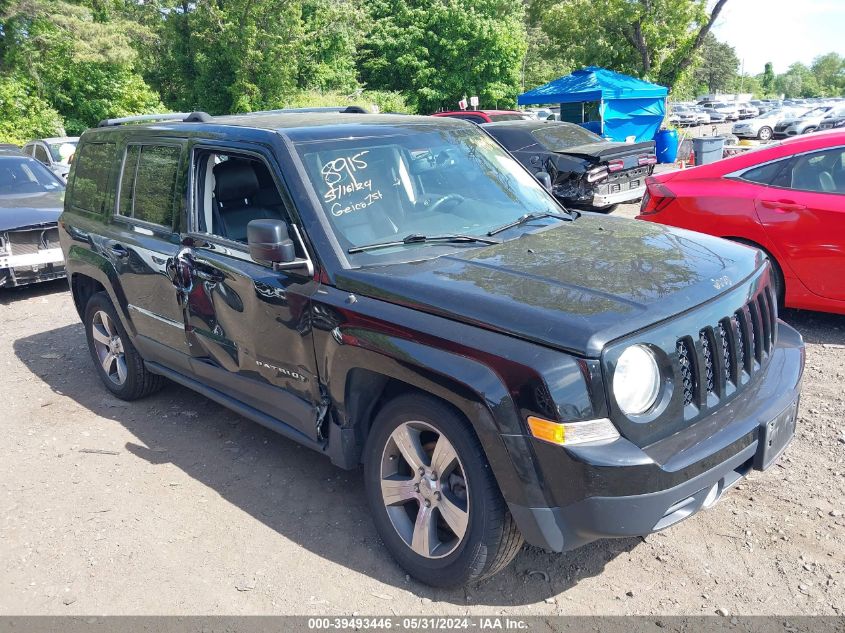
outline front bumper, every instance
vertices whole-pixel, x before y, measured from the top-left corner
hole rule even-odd
[[[804,363],[803,341],[798,333],[783,322],[779,322],[778,340],[765,374],[734,399],[688,429],[648,447],[640,448],[623,438],[605,444],[585,445],[564,449],[538,441],[534,441],[534,450],[548,496],[559,502],[551,507],[535,508],[509,504],[510,509],[528,543],[553,551],[568,551],[601,538],[639,536],[662,530],[710,506],[753,468],[762,470],[770,466],[792,438]],[[780,435],[772,435],[771,423],[775,420],[786,420],[779,430]]]
[[[11,287],[58,279],[66,276],[63,255],[61,248],[41,249],[36,253],[14,255],[0,255],[0,287]]]

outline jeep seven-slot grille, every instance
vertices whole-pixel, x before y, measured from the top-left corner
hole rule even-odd
[[[702,328],[696,337],[682,337],[677,340],[676,350],[685,405],[712,406],[712,398],[721,399],[731,392],[728,387],[737,388],[761,368],[774,346],[777,328],[776,304],[771,289],[767,286],[754,298],[733,314],[726,316],[713,325]]]

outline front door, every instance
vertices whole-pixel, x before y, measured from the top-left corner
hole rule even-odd
[[[271,218],[290,222],[289,210],[270,166],[274,164],[270,156],[231,148],[196,146],[192,152],[191,211],[179,258],[180,283],[186,334],[190,351],[192,372],[206,384],[283,423],[312,440],[320,439],[318,425],[326,411],[318,381],[310,323],[311,297],[318,283],[303,271],[278,272],[249,258],[246,242],[246,226],[252,219]]]
[[[796,275],[814,294],[834,300],[845,300],[845,146],[796,156],[789,161],[777,179],[782,187],[768,188],[756,201],[757,213],[771,240],[779,245],[782,253]]]

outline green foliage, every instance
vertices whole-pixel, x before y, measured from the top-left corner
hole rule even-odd
[[[18,144],[22,144],[33,138],[55,136],[64,134],[60,115],[47,102],[35,95],[33,90],[23,81],[15,77],[0,77],[0,141]]]
[[[776,78],[773,70],[773,66],[771,62],[766,62],[764,70],[760,78],[762,92],[764,96],[774,96],[775,92],[775,84]]]
[[[834,52],[816,57],[813,61],[811,68],[812,72],[816,79],[820,93],[824,96],[838,96],[845,95],[845,58]]]
[[[3,35],[0,58],[4,72],[25,77],[34,95],[45,101],[64,118],[67,131],[72,134],[78,133],[102,118],[154,111],[162,108],[159,97],[149,88],[135,67],[139,57],[132,42],[141,42],[150,37],[149,31],[136,22],[116,17],[111,17],[82,5],[63,1],[18,0],[8,5],[2,20]]]
[[[406,103],[402,94],[397,92],[383,91],[366,91],[357,91],[351,95],[337,92],[327,92],[305,91],[294,94],[285,101],[284,107],[318,107],[356,105],[371,110],[373,105],[377,106],[379,112],[407,113],[409,114],[414,112]]]
[[[821,96],[821,91],[817,80],[812,71],[806,65],[799,63],[794,63],[789,68],[787,72],[777,76],[775,83],[777,93],[784,94],[787,98],[796,97],[812,97]]]
[[[733,46],[718,40],[710,32],[705,38],[700,53],[701,59],[694,72],[694,76],[697,83],[705,88],[706,93],[726,92],[737,76],[737,70],[739,66],[739,60]]]
[[[595,65],[655,81],[672,87],[686,69],[693,64],[697,49],[701,46],[714,17],[722,7],[723,1],[718,2],[709,14],[707,10],[708,0],[532,0],[529,15],[554,44],[557,56],[567,60],[577,67]]]
[[[361,49],[359,67],[363,83],[369,88],[403,92],[411,106],[423,113],[443,108],[454,108],[463,95],[478,95],[482,108],[513,107],[520,84],[521,64],[526,47],[523,25],[524,10],[521,0],[475,0],[471,2],[455,0],[372,0],[369,10],[372,27]]]

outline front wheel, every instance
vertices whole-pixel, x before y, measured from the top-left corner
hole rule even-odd
[[[431,586],[454,587],[491,576],[506,566],[520,549],[523,539],[503,499],[479,441],[464,419],[443,403],[427,396],[410,395],[389,402],[376,418],[368,439],[364,467],[367,496],[377,530],[388,549],[401,566],[413,577]]]
[[[758,139],[762,141],[770,141],[773,135],[773,130],[767,126],[763,126],[758,132]]]

